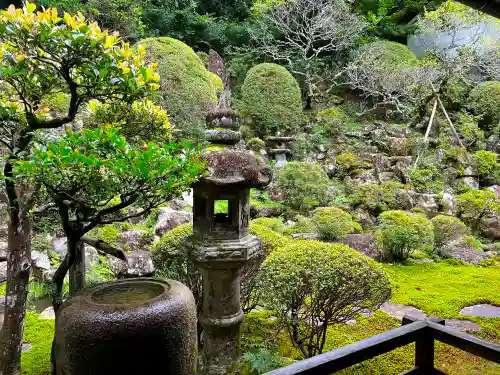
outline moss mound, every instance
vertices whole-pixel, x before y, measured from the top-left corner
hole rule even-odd
[[[294,78],[286,68],[276,64],[264,63],[256,66],[249,70],[241,90],[242,99],[240,106],[243,113],[251,117],[253,121],[251,128],[255,135],[259,136],[274,135],[278,133],[285,134],[293,134],[299,128],[303,121],[303,118],[300,87]]]
[[[220,78],[214,74],[207,71],[202,61],[189,46],[173,38],[162,37],[145,39],[140,42],[146,46],[146,59],[150,62],[157,62],[161,79],[159,92],[162,97],[162,102],[167,109],[172,122],[178,130],[181,136],[199,140],[203,135],[204,126],[206,114],[217,104],[217,92],[222,91],[222,83]]]

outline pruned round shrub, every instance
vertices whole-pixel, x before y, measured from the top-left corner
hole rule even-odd
[[[261,249],[266,255],[288,243],[289,239],[277,232],[262,225],[257,224],[254,219],[250,224],[250,233],[255,236],[261,240]]]
[[[487,81],[471,90],[468,100],[467,107],[477,115],[482,116],[482,122],[489,127],[494,126],[500,121],[500,113],[498,109],[500,106],[500,82],[496,81]]]
[[[379,231],[377,237],[377,244],[382,253],[384,259],[388,261],[404,261],[416,250],[431,251],[434,243],[434,236],[433,225],[423,214],[411,213],[399,210],[383,212],[379,217],[380,225]]]
[[[381,266],[371,259],[344,245],[327,243],[316,241],[299,240],[291,242],[286,246],[271,253],[262,266],[261,284],[265,294],[267,307],[275,311],[280,321],[289,332],[293,345],[299,349],[305,358],[322,353],[324,342],[321,338],[332,324],[344,323],[356,317],[364,310],[376,311],[384,301],[390,298],[391,290],[389,281]]]
[[[283,203],[287,206],[295,210],[300,211],[307,212],[315,207],[322,206],[326,206],[330,197],[328,191],[330,185],[330,181],[325,171],[317,164],[302,162],[290,162],[283,167],[277,175],[276,187],[281,191],[283,198]]]
[[[205,118],[207,114],[217,103],[217,94],[222,88],[221,78],[207,71],[202,61],[190,47],[178,40],[166,37],[144,39],[140,43],[146,46],[146,60],[150,62],[157,62],[160,76],[160,88],[159,92],[162,98],[162,102],[167,109],[172,123],[176,128],[181,138],[199,140],[203,138],[205,126]]]
[[[252,117],[252,122],[251,126],[254,134],[261,137],[268,135],[275,135],[279,133],[283,135],[293,134],[297,131],[305,119],[302,112],[301,93],[300,88],[294,77],[290,74],[286,68],[276,64],[266,63],[257,65],[248,71],[246,78],[241,89],[241,97],[240,110],[246,115]]]
[[[359,228],[359,224],[354,221],[349,213],[339,208],[333,207],[323,207],[315,209],[313,216],[313,221],[316,227],[318,233],[323,240],[333,241],[353,232],[357,228]]]
[[[441,247],[452,241],[463,237],[468,234],[468,229],[466,225],[460,220],[456,217],[443,215],[438,215],[431,220],[434,228],[434,241],[436,247]]]

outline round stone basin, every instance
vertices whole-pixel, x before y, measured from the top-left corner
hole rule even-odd
[[[479,304],[477,305],[469,306],[462,309],[460,312],[461,315],[474,316],[478,317],[493,318],[500,318],[500,306],[496,306],[489,304]]]
[[[96,290],[92,295],[91,298],[93,302],[102,305],[131,305],[142,304],[152,300],[162,295],[168,287],[167,283],[163,285],[158,282],[136,280],[138,281],[127,281],[112,285],[108,285]]]

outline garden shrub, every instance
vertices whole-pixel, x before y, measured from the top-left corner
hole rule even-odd
[[[321,124],[325,124],[329,135],[333,136],[341,134],[344,130],[360,130],[364,125],[360,123],[354,119],[351,115],[346,112],[346,105],[342,106],[336,106],[332,107],[319,111],[316,116],[316,120]]]
[[[299,214],[296,218],[295,216],[295,222],[291,227],[287,229],[286,233],[291,234],[300,233],[298,234],[309,233],[315,233],[316,231],[316,226],[314,222],[311,218],[300,215]]]
[[[423,214],[411,213],[399,210],[383,212],[379,217],[380,222],[380,226],[377,237],[377,244],[385,260],[390,261],[404,261],[416,250],[431,251],[434,241],[434,233],[432,223]]]
[[[481,220],[484,216],[490,213],[494,213],[500,211],[500,200],[491,190],[471,190],[457,196],[457,214],[464,222],[472,227],[474,233],[478,233]]]
[[[200,59],[190,47],[178,40],[166,37],[145,39],[139,42],[147,47],[146,59],[151,62],[158,62],[158,71],[160,75],[160,88],[159,92],[162,97],[162,103],[167,108],[171,121],[179,132],[179,137],[191,139],[200,141],[204,137],[205,121],[206,114],[218,103],[217,94],[222,88],[222,81],[212,73],[208,72]]]
[[[494,152],[483,150],[475,152],[474,157],[475,161],[476,169],[479,174],[483,176],[487,176],[495,172],[499,166],[498,159],[498,155]]]
[[[496,81],[487,81],[471,90],[467,103],[468,107],[475,115],[482,116],[482,122],[490,129],[500,121],[500,113],[497,108],[500,108],[500,82]]]
[[[89,232],[89,234],[95,237],[100,240],[112,245],[115,245],[120,233],[132,229],[132,227],[129,223],[123,222],[118,222],[111,224],[105,225]]]
[[[290,162],[283,167],[277,174],[276,186],[281,190],[283,197],[283,203],[287,206],[297,211],[308,212],[312,208],[320,206],[326,206],[330,198],[328,190],[330,185],[330,181],[326,173],[320,165],[311,163],[301,162]]]
[[[416,191],[420,193],[438,193],[444,191],[444,182],[442,178],[442,174],[437,167],[431,165],[426,168],[414,168],[410,169],[409,174],[410,175],[412,184]]]
[[[254,220],[252,220],[252,223],[256,225],[260,225],[265,227],[278,233],[283,234],[285,230],[286,229],[282,219],[280,218],[275,218],[261,217],[263,218],[258,218]]]
[[[468,229],[466,225],[460,220],[456,217],[443,215],[439,215],[431,219],[434,229],[434,241],[436,247],[442,247],[448,243],[460,238],[464,237],[468,233]]]
[[[458,109],[466,103],[468,95],[471,90],[470,84],[460,77],[454,76],[445,83],[443,90],[443,100],[447,108],[454,109]]]
[[[458,120],[456,125],[458,133],[463,137],[463,141],[466,146],[472,146],[474,145],[479,148],[484,145],[485,137],[484,131],[480,129],[479,124],[479,119],[463,110],[458,113]]]
[[[376,311],[383,302],[390,298],[391,292],[389,281],[381,266],[371,259],[344,245],[338,244],[330,244],[317,241],[298,240],[291,242],[286,246],[271,253],[262,265],[262,283],[268,307],[275,311],[279,320],[286,328],[295,347],[307,358],[321,353],[325,344],[321,339],[326,333],[329,326],[338,323],[344,323],[353,318],[366,309]]]
[[[346,175],[355,167],[356,167],[358,161],[356,155],[352,153],[344,153],[337,155],[336,158],[337,165],[340,171],[341,175]]]
[[[252,122],[251,126],[254,133],[261,137],[278,134],[287,135],[295,134],[305,120],[302,112],[301,93],[300,88],[294,77],[290,74],[286,68],[276,64],[265,63],[257,65],[249,70],[241,89],[241,97],[240,110],[246,115],[252,117]]]
[[[364,184],[355,186],[349,197],[349,201],[355,206],[359,206],[377,215],[382,212],[391,209],[395,209],[399,208],[396,191],[403,189],[408,189],[408,186],[397,182],[390,181],[380,184]]]
[[[333,207],[323,207],[315,210],[312,218],[318,233],[323,240],[333,241],[353,232],[356,229],[360,229],[359,225],[354,221],[349,213],[339,208]]]

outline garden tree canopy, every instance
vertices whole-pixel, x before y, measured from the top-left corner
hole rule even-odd
[[[334,72],[341,62],[344,53],[354,46],[357,39],[366,28],[366,24],[361,16],[351,11],[349,5],[343,0],[299,0],[295,1],[271,2],[270,6],[260,6],[259,27],[253,36],[260,52],[272,58],[279,63],[286,64],[292,73],[305,82],[305,92],[308,99],[306,107],[310,106],[310,101],[321,83],[330,78],[324,68],[329,65],[333,65]]]
[[[299,240],[290,243],[271,253],[262,266],[262,285],[268,298],[266,301],[278,315],[278,319],[284,324],[294,344],[306,358],[322,353],[325,343],[327,328],[333,324],[346,322],[356,317],[364,310],[376,311],[391,295],[390,283],[381,266],[371,259],[344,245],[338,244],[330,244],[317,241]]]
[[[54,297],[54,308],[56,312],[62,301],[62,289],[65,273],[76,257],[76,243],[87,233],[98,225],[109,224],[145,214],[152,209],[186,192],[205,168],[198,158],[198,153],[188,144],[178,144],[171,142],[163,145],[151,142],[142,146],[130,146],[114,127],[104,127],[94,130],[85,130],[82,134],[69,131],[61,138],[56,140],[44,138],[37,139],[29,157],[16,162],[15,171],[17,177],[24,177],[43,186],[58,208],[63,228],[68,239],[68,252],[65,259],[54,278],[54,282],[58,288],[58,295]],[[133,204],[143,207],[142,211],[129,214],[123,209]]]
[[[246,78],[241,89],[241,111],[252,118],[252,122],[251,127],[254,134],[262,137],[276,135],[291,135],[298,131],[305,119],[302,110],[301,95],[299,85],[286,68],[276,64],[265,63],[257,65],[248,71]]]
[[[496,81],[488,81],[476,87],[470,92],[467,105],[475,114],[482,117],[481,121],[486,127],[490,129],[498,125],[500,121],[500,115],[499,111],[500,105],[500,82]]]
[[[102,31],[97,24],[87,22],[83,16],[66,14],[60,18],[56,9],[49,9],[35,13],[36,5],[28,4],[26,8],[18,9],[12,7],[0,13],[0,68],[3,88],[0,104],[0,142],[8,149],[8,158],[4,168],[5,183],[9,209],[9,245],[5,319],[0,338],[0,373],[9,374],[18,373],[26,295],[30,271],[30,236],[29,211],[34,202],[29,196],[30,187],[20,187],[14,178],[13,167],[15,160],[25,157],[34,134],[45,129],[55,129],[73,121],[79,111],[86,103],[95,98],[102,101],[113,100],[128,103],[158,89],[159,77],[154,68],[144,62],[145,49],[141,47],[135,50],[120,42],[118,35]],[[61,93],[65,94],[70,98],[63,114],[48,113],[43,103],[45,99],[53,97]]]
[[[166,38],[149,38],[140,42],[147,46],[146,59],[149,63],[158,62],[158,71],[160,75],[160,94],[162,98],[162,103],[168,110],[171,121],[180,137],[186,139],[201,140],[204,135],[205,118],[208,112],[216,106],[218,100],[217,95],[223,88],[221,79],[213,73],[207,71],[201,60],[189,46],[177,40],[165,37]]]
[[[418,100],[427,90],[427,95],[431,92],[429,88],[429,80],[433,80],[435,69],[431,66],[424,66],[407,46],[394,42],[380,40],[362,46],[353,52],[351,60],[346,67],[344,73],[344,82],[347,87],[362,96],[365,100],[366,112],[381,107],[385,108],[389,114],[393,113],[405,116],[410,115],[418,104]]]

